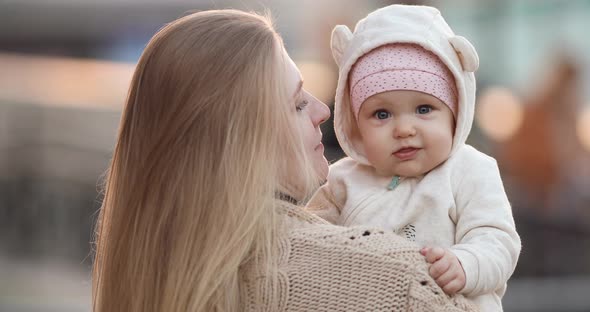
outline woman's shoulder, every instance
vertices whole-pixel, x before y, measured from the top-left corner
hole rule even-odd
[[[368,226],[344,227],[330,224],[319,217],[299,207],[294,206],[284,210],[286,214],[288,224],[285,238],[289,240],[292,244],[313,245],[319,248],[323,247],[328,248],[334,252],[341,249],[349,253],[375,254],[377,256],[392,257],[396,259],[411,262],[419,261],[424,263],[424,259],[419,253],[419,246],[416,244],[392,232]]]
[[[311,245],[317,248],[326,248],[334,252],[341,251],[347,253],[360,253],[377,257],[382,257],[393,258],[397,260],[411,262],[424,262],[424,258],[420,255],[418,245],[392,232],[388,232],[384,230],[367,226],[343,227],[330,224],[319,224],[317,223],[313,225],[289,229],[288,238],[292,244],[303,245]]]
[[[300,304],[300,291],[305,290],[306,296],[313,296],[314,310],[337,310],[341,308],[348,311],[389,310],[400,311],[411,307],[418,311],[438,311],[446,309],[450,311],[476,311],[473,307],[461,297],[454,299],[448,298],[428,274],[428,265],[419,252],[419,247],[414,243],[393,233],[370,227],[343,227],[319,222],[317,223],[301,223],[297,226],[290,227],[283,238],[280,269],[285,275],[289,288],[296,287],[299,291],[289,291],[289,300],[294,304]],[[338,288],[338,296],[333,292]]]

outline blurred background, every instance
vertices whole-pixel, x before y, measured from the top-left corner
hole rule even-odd
[[[332,105],[337,73],[329,48],[330,32],[336,24],[345,24],[352,28],[358,20],[375,9],[398,1],[324,0],[271,1],[259,0],[96,0],[0,0],[0,311],[90,311],[90,281],[92,232],[101,200],[101,182],[113,149],[120,115],[134,66],[149,38],[165,24],[193,10],[232,8],[259,11],[270,10],[285,41],[287,49],[303,73],[307,89],[328,104]],[[469,143],[498,160],[523,246],[521,258],[504,300],[505,311],[590,311],[590,125],[590,0],[507,0],[485,1],[449,0],[445,1],[403,1],[407,4],[424,4],[436,6],[457,34],[468,37],[480,55],[476,117]],[[331,121],[323,125],[327,156],[333,162],[343,155],[333,134]]]

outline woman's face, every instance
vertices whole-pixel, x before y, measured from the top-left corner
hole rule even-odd
[[[303,88],[303,80],[298,68],[285,51],[285,56],[287,79],[287,85],[289,93],[292,97],[292,101],[289,101],[289,105],[292,105],[297,115],[297,120],[303,139],[307,155],[312,162],[316,171],[323,180],[327,177],[328,171],[328,163],[324,155],[324,147],[321,141],[322,135],[319,125],[329,118],[330,112],[328,106],[314,97]]]

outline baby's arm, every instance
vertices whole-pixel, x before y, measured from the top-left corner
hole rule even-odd
[[[465,285],[459,292],[469,296],[475,296],[492,292],[503,287],[514,271],[519,255],[521,247],[521,241],[516,231],[510,204],[505,193],[496,162],[493,158],[486,156],[470,158],[464,163],[467,170],[462,169],[464,173],[456,185],[455,192],[456,211],[450,214],[456,224],[455,238],[456,244],[450,248],[458,259],[465,273]]]

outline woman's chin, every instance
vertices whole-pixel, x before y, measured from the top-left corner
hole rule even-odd
[[[323,154],[318,161],[316,167],[316,171],[317,169],[318,176],[322,182],[326,180],[329,170],[329,165],[327,160]]]

